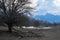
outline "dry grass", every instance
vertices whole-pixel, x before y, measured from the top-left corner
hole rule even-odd
[[[20,34],[24,34],[23,36],[24,36],[25,37],[21,38],[19,34],[14,32],[13,33],[9,33],[7,30],[9,29],[5,27],[0,27],[0,40],[60,40],[60,27],[58,26],[56,27],[53,28],[55,29],[43,30],[43,34],[42,37],[32,37],[32,34],[30,33],[22,33]],[[40,33],[40,31],[33,31],[39,35]],[[30,36],[25,36],[24,35],[27,35],[27,34],[31,36],[29,37]]]

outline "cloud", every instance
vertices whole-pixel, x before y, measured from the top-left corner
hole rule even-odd
[[[60,0],[53,0],[54,5],[58,7],[60,7]]]
[[[45,2],[47,0],[42,0],[42,2]]]
[[[58,4],[60,6],[60,1],[59,3],[60,0],[57,1],[58,0],[39,0],[38,3],[39,5],[36,12],[35,11],[34,15],[46,15],[48,13],[55,15],[60,15],[60,7],[58,7]],[[56,2],[55,4],[54,1],[56,1]]]
[[[39,0],[28,0],[31,2],[30,7],[31,7],[35,8],[37,5],[37,1]]]

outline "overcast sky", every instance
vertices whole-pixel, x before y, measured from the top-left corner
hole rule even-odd
[[[35,4],[38,4],[38,6],[36,10],[38,10],[33,14],[36,15],[46,15],[48,13],[55,15],[60,15],[60,0],[33,0],[32,3],[33,1],[33,6],[35,6]]]

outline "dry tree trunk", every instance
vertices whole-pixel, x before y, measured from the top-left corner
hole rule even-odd
[[[12,29],[12,24],[8,24],[8,30],[11,34],[12,30],[11,27]]]

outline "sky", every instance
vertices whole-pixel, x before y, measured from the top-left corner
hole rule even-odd
[[[32,4],[31,5],[33,7],[35,6],[36,9],[35,9],[35,11],[33,12],[34,16],[40,15],[39,16],[45,16],[45,18],[48,16],[45,15],[50,14],[54,16],[52,19],[54,19],[53,21],[60,22],[59,16],[60,17],[60,0],[31,0]],[[51,19],[49,15],[48,19],[44,19],[41,17],[40,18],[42,18],[43,20],[46,20],[49,21],[49,18]],[[57,18],[56,16],[58,16]],[[36,18],[36,17],[35,17]],[[38,18],[39,18],[39,17]],[[55,19],[54,19],[55,18]],[[59,21],[58,21],[59,20]]]
[[[37,3],[38,5],[36,11],[34,14],[35,15],[46,15],[46,13],[50,13],[54,15],[60,15],[60,0],[32,0],[32,5],[35,6],[36,6]]]

